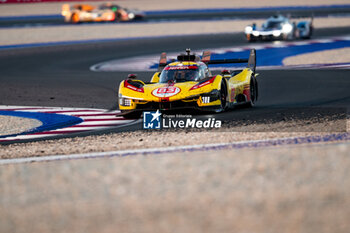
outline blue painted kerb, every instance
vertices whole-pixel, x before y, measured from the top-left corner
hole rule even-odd
[[[8,111],[4,110],[6,111],[0,111],[0,115],[12,116],[19,117],[29,118],[38,120],[42,122],[42,125],[40,126],[18,134],[6,135],[0,136],[0,138],[12,137],[20,135],[28,134],[46,131],[50,130],[54,130],[60,128],[67,127],[81,123],[83,121],[82,119],[78,117],[60,114],[48,113],[29,112],[13,111]]]

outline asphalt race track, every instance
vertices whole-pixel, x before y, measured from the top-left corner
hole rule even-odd
[[[242,45],[246,43],[241,34],[223,34],[219,35],[205,35],[147,39],[137,39],[114,42],[95,43],[74,45],[52,46],[36,48],[30,48],[7,50],[3,50],[0,56],[0,105],[47,106],[78,107],[114,109],[116,105],[117,89],[119,82],[127,76],[128,72],[93,72],[88,69],[91,65],[108,60],[166,52],[181,51],[188,47],[194,49],[222,47],[227,46]],[[348,88],[350,84],[349,76],[350,70],[279,70],[267,71],[259,71],[259,101],[254,109],[240,109],[215,115],[216,118],[228,121],[249,120],[250,116],[254,120],[268,119],[275,115],[275,109],[282,108],[333,106],[345,108],[350,106],[350,94]],[[314,38],[344,35],[350,32],[350,28],[338,28],[336,29],[322,29],[316,31]],[[138,72],[139,79],[148,81],[153,72]],[[140,128],[139,124],[128,130]]]

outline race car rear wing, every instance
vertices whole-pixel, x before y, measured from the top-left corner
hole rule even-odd
[[[250,68],[255,74],[256,66],[256,50],[251,48],[249,58],[245,59],[237,58],[239,59],[227,59],[215,60],[211,60],[211,52],[209,51],[204,51],[201,60],[204,63],[209,64],[213,64],[242,63],[247,63],[247,67]],[[178,56],[178,60],[181,61],[195,61],[199,60],[199,57],[193,54],[190,54],[190,49],[186,49],[187,54],[182,54]],[[164,51],[161,55],[159,62],[158,68],[158,72],[160,72],[163,70],[165,66],[169,64],[168,60],[167,62],[167,57],[165,52]]]
[[[208,51],[204,51],[202,57],[202,62],[206,63],[207,64],[225,64],[232,63],[230,64],[237,63],[247,63],[247,67],[250,68],[255,74],[256,66],[256,50],[251,48],[249,58],[247,59],[238,58],[236,59],[229,59],[211,60],[210,57],[210,52]]]

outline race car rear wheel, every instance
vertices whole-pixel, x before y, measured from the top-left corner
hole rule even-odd
[[[227,107],[227,88],[225,80],[223,79],[221,83],[220,96],[221,105],[221,109],[219,110],[224,111]]]
[[[118,11],[114,13],[115,15],[115,19],[114,20],[115,22],[119,22],[120,21],[120,17],[121,17],[120,13]]]
[[[250,85],[250,99],[247,104],[247,107],[253,107],[255,104],[257,100],[258,96],[258,87],[256,79],[253,75],[251,78]]]

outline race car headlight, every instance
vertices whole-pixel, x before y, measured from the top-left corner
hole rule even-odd
[[[124,106],[131,106],[131,99],[126,98],[122,99],[124,100]]]
[[[218,100],[220,97],[220,91],[218,90],[214,90],[208,93],[202,94],[201,97],[202,103],[210,103],[210,102]]]
[[[277,30],[274,30],[273,33],[274,38],[275,37],[279,37],[281,35],[281,31]]]
[[[261,34],[257,31],[253,31],[252,34],[255,36],[259,36]]]
[[[210,97],[208,96],[203,96],[202,99],[202,103],[210,103]]]
[[[282,28],[282,32],[285,33],[290,33],[292,31],[293,27],[291,24],[284,24]]]
[[[246,28],[245,26],[245,33],[248,34],[252,33],[253,29],[251,26],[247,26]]]
[[[126,98],[120,95],[119,98],[119,104],[122,106],[131,106],[132,100],[128,98]]]
[[[129,19],[134,19],[135,18],[135,14],[133,13],[129,13],[128,15]]]

